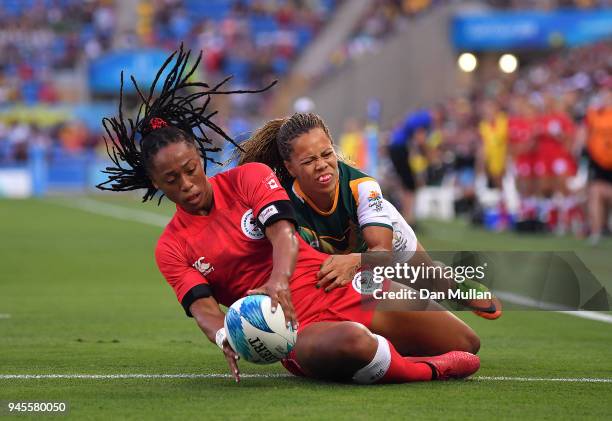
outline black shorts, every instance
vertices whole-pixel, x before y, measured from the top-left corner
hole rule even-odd
[[[593,181],[598,180],[607,182],[612,184],[612,169],[604,169],[591,159],[589,163],[589,180]]]
[[[409,164],[409,154],[406,145],[402,144],[403,145],[389,146],[388,150],[391,161],[397,174],[398,174],[405,189],[411,191],[415,191],[415,182],[413,174]]]

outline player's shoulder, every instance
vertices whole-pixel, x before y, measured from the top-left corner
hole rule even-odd
[[[375,179],[364,172],[348,164],[343,162],[339,162],[339,173],[341,188],[344,189],[348,188],[350,190],[355,194],[359,185],[365,182],[369,182],[378,183]]]
[[[355,205],[360,204],[360,198],[364,195],[374,195],[382,197],[382,193],[377,180],[362,171],[343,162],[339,162],[340,182],[343,197],[347,199]]]
[[[362,171],[352,166],[347,163],[342,161],[338,161],[339,172],[340,176],[343,181],[349,181],[357,180],[365,178],[374,179]]]
[[[211,178],[219,179],[224,178],[230,178],[239,176],[248,173],[262,171],[272,171],[269,166],[265,164],[257,162],[250,162],[239,165],[233,167],[220,172],[219,172]]]
[[[256,162],[252,162],[237,166],[231,169],[219,173],[212,178],[219,184],[230,184],[241,183],[245,181],[255,180],[259,180],[267,177],[273,175],[273,170],[265,164]]]
[[[180,248],[181,242],[181,238],[180,233],[181,229],[181,225],[179,221],[178,215],[176,213],[173,217],[165,227],[157,241],[155,250],[155,254],[157,258],[163,254]]]
[[[236,167],[233,169],[235,176],[255,176],[255,177],[263,175],[268,175],[274,171],[267,165],[263,163],[255,162],[249,162]]]

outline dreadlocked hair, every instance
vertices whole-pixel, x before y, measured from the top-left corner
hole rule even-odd
[[[285,166],[283,161],[289,161],[293,150],[292,141],[301,135],[306,133],[313,129],[318,128],[322,129],[331,140],[329,129],[321,117],[313,113],[295,113],[289,118],[269,120],[264,126],[260,128],[246,141],[241,144],[239,155],[239,165],[250,162],[260,162],[268,165],[274,171],[281,182],[287,181],[292,178]]]
[[[212,87],[203,82],[189,82],[190,78],[195,72],[202,58],[201,51],[192,67],[188,69],[187,65],[191,54],[190,50],[185,51],[182,46],[167,58],[157,73],[147,95],[144,95],[134,77],[129,76],[141,102],[135,119],[129,118],[125,119],[123,112],[123,95],[124,77],[121,71],[118,117],[103,118],[102,122],[106,133],[104,137],[107,153],[114,165],[106,168],[103,172],[108,175],[108,180],[97,185],[97,189],[113,191],[126,191],[145,189],[143,202],[150,200],[158,193],[151,180],[150,173],[153,158],[159,150],[171,143],[186,142],[197,148],[202,158],[205,172],[207,162],[220,163],[209,157],[207,153],[220,151],[220,147],[215,147],[207,132],[211,131],[238,148],[240,148],[224,130],[212,121],[212,117],[218,112],[207,109],[213,95],[226,95],[265,92],[277,83],[274,81],[262,89],[252,90],[220,90],[231,79],[231,75]],[[160,78],[168,68],[168,73],[162,83],[159,94],[153,99]]]

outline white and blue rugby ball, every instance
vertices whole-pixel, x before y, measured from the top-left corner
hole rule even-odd
[[[297,332],[291,328],[287,328],[282,307],[278,305],[275,313],[271,313],[271,298],[265,295],[252,295],[240,299],[230,306],[226,314],[224,325],[228,340],[232,348],[243,359],[256,364],[268,364],[276,362],[286,357],[293,348],[297,339]]]

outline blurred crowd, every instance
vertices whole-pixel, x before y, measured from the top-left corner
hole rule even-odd
[[[469,213],[475,221],[488,224],[493,229],[515,228],[527,231],[553,231],[561,234],[570,231],[579,236],[591,233],[593,242],[597,242],[604,225],[604,212],[598,202],[612,199],[612,169],[612,41],[558,52],[528,64],[515,76],[495,77],[480,82],[469,95],[451,98],[428,109],[413,110],[403,117],[389,134],[389,157],[401,181],[402,189],[401,202],[407,219],[413,219],[415,193],[430,186],[452,186],[455,211]],[[605,194],[598,191],[596,185],[601,180]],[[499,192],[488,196],[479,192]]]
[[[57,101],[59,94],[51,76],[61,70],[74,69],[83,56],[94,58],[111,47],[111,36],[115,26],[114,0],[0,0],[0,84],[0,105],[18,101],[30,104],[37,103],[52,103]]]
[[[157,0],[141,6],[140,14],[151,15],[150,30],[144,29],[138,38],[141,44],[174,49],[182,41],[195,50],[205,52],[205,70],[212,77],[234,74],[234,80],[238,85],[258,86],[264,81],[287,74],[290,65],[329,18],[336,6],[337,0],[290,0],[286,1],[264,0],[214,0],[203,2],[184,0]]]
[[[572,232],[579,236],[589,235],[596,243],[605,227],[605,201],[612,202],[612,93],[612,41],[528,57],[519,73],[503,76],[479,76],[479,82],[469,94],[446,99],[430,108],[411,110],[383,138],[381,172],[393,167],[398,176],[397,199],[407,220],[414,222],[415,198],[422,192],[438,190],[445,192],[433,202],[439,208],[450,199],[453,213],[467,213],[477,222],[498,230],[514,228],[527,231]],[[204,50],[205,80],[220,80],[228,74],[234,75],[233,88],[253,88],[286,74],[294,61],[330,17],[342,0],[155,0],[138,2],[137,23],[126,30],[117,23],[121,4],[111,0],[0,0],[0,105],[54,103],[62,99],[52,77],[115,48],[160,47],[173,50],[181,42],[196,51]],[[51,159],[101,148],[101,136],[71,118],[44,124],[31,119],[0,119],[0,166],[26,162],[32,147],[43,146]],[[330,58],[331,70],[371,50],[397,30],[435,7],[455,0],[374,0],[346,44]],[[375,138],[376,125],[350,120],[339,140],[340,149],[358,166],[366,168],[371,150],[367,150],[368,139]],[[262,95],[230,97],[232,120],[220,122],[237,139],[252,129],[248,115],[261,115]],[[491,7],[508,8],[597,7],[611,5],[609,0],[489,0]]]
[[[412,20],[426,14],[435,7],[450,4],[460,5],[467,3],[462,0],[372,0],[371,5],[364,14],[346,43],[332,53],[327,67],[319,77],[323,77],[333,72],[344,65],[365,55],[378,50],[387,37],[410,24]],[[487,0],[483,2],[494,9],[533,10],[549,10],[566,7],[579,8],[595,8],[612,6],[612,0]]]
[[[612,1],[608,0],[487,0],[487,3],[492,7],[504,9],[524,9],[547,10],[566,7],[581,8],[585,8],[608,7],[612,5]]]
[[[155,0],[138,2],[137,21],[127,28],[121,26],[117,16],[123,5],[112,0],[0,0],[0,106],[20,103],[28,105],[61,103],[74,89],[74,83],[58,86],[58,75],[65,70],[71,81],[74,70],[86,61],[95,59],[107,52],[122,49],[161,48],[173,51],[183,41],[188,48],[204,51],[204,80],[221,81],[226,75],[233,75],[232,87],[241,89],[259,87],[287,73],[290,65],[328,19],[340,0],[290,0],[286,1],[264,0]],[[3,118],[0,133],[0,164],[20,162],[27,158],[28,142],[32,144],[35,137],[39,143],[63,147],[68,154],[100,145],[101,133],[93,133],[82,124],[73,121],[50,124],[30,119]],[[237,135],[251,129],[247,116],[260,114],[265,95],[229,96],[232,120],[221,122]],[[59,135],[64,132],[64,127],[76,128],[68,141]]]
[[[372,0],[371,4],[353,30],[351,35],[345,43],[331,54],[327,68],[323,71],[324,75],[329,74],[348,63],[364,55],[378,50],[387,37],[409,24],[411,20],[424,14],[437,5],[448,3],[448,0]]]
[[[66,121],[48,125],[42,125],[16,121],[0,122],[0,165],[17,165],[27,163],[33,148],[39,148],[44,151],[49,162],[64,158],[74,157],[86,152],[94,152],[103,148],[102,139],[99,133],[93,132],[80,122],[76,121]]]

